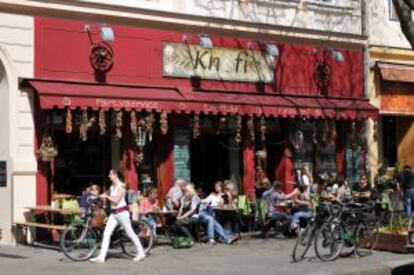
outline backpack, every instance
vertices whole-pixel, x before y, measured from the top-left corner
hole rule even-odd
[[[194,242],[191,237],[177,236],[176,237],[172,237],[172,244],[173,248],[177,249],[184,248],[191,248],[194,244]]]

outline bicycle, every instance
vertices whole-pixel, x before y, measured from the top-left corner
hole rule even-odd
[[[97,217],[96,213],[97,213],[103,209],[101,201],[96,199],[88,202],[88,205],[84,214],[80,220],[69,225],[66,229],[62,231],[60,238],[60,249],[66,257],[73,261],[85,261],[93,257],[98,249],[98,245],[102,238],[104,226],[98,223],[99,226],[94,226],[94,217]],[[153,245],[154,237],[150,225],[146,222],[141,220],[139,221],[132,221],[132,228],[139,238],[146,254],[149,252]],[[111,246],[114,247],[119,245],[124,253],[131,257],[136,256],[137,252],[135,246],[120,226],[118,226],[115,230],[111,239]]]

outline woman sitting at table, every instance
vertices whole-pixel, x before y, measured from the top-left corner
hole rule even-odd
[[[231,226],[232,232],[236,234],[238,239],[240,236],[242,224],[242,220],[240,215],[238,211],[238,190],[235,184],[230,180],[225,180],[223,199],[223,206],[226,208],[230,208],[236,211],[230,211],[222,212],[220,217],[219,217],[222,224],[229,222]]]
[[[202,203],[206,205],[210,206],[213,208],[219,206],[223,204],[223,182],[221,181],[216,181],[214,185],[214,190],[209,196],[202,200]]]
[[[145,190],[144,195],[144,199],[142,199],[139,203],[139,212],[142,216],[141,217],[142,220],[147,221],[150,225],[152,229],[154,237],[156,237],[156,221],[154,216],[150,214],[149,213],[149,212],[159,210],[160,208],[158,198],[158,193],[156,188],[150,187]]]
[[[292,217],[293,224],[295,229],[299,223],[301,218],[308,219],[312,217],[311,205],[311,201],[310,196],[308,193],[308,186],[306,185],[299,185],[297,189],[297,193],[296,194],[293,198],[293,205],[297,210],[298,211],[294,213]]]
[[[198,209],[201,202],[200,198],[198,197],[194,188],[191,184],[184,185],[184,195],[181,201],[181,206],[178,213],[176,225],[176,229],[181,233],[188,237],[192,238],[191,232],[188,227],[192,224],[199,223],[207,227],[207,231],[208,239],[208,244],[211,245],[215,244],[215,235],[217,235],[223,239],[225,243],[232,244],[236,239],[226,232],[219,223],[215,220],[213,216],[203,210],[198,213]]]

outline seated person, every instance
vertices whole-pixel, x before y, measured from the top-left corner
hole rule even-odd
[[[358,202],[361,203],[365,203],[369,201],[371,197],[372,190],[367,178],[366,175],[362,175],[360,179],[359,183],[354,184],[353,188],[351,193],[353,198]]]
[[[95,184],[91,183],[89,187],[86,188],[82,195],[80,199],[79,205],[81,209],[86,209],[88,205],[89,202],[88,201],[89,199],[98,198],[99,195],[101,191],[101,187]]]
[[[208,205],[212,207],[217,207],[223,204],[223,182],[219,181],[216,181],[214,185],[214,190],[209,196],[202,200],[202,203],[206,205]]]
[[[297,189],[297,193],[296,194],[293,198],[293,205],[296,207],[297,211],[292,215],[292,219],[295,226],[299,224],[301,218],[310,219],[312,216],[310,195],[308,193],[308,186],[304,185],[299,185]]]
[[[263,193],[263,198],[267,205],[267,210],[266,217],[271,221],[264,225],[262,232],[262,237],[266,237],[267,232],[274,226],[276,221],[282,222],[283,226],[283,231],[284,235],[289,235],[289,229],[291,222],[291,217],[285,213],[278,211],[277,204],[281,201],[286,200],[292,198],[296,195],[297,191],[295,189],[292,193],[285,195],[281,190],[281,182],[275,181],[272,188]]]
[[[210,245],[215,244],[215,235],[217,235],[223,239],[225,243],[229,244],[233,243],[235,239],[223,229],[219,223],[209,213],[202,211],[198,212],[199,205],[201,202],[200,198],[198,197],[194,188],[191,184],[187,184],[184,188],[184,195],[181,200],[181,204],[177,218],[176,226],[177,230],[186,236],[192,238],[191,232],[189,230],[188,226],[195,223],[199,223],[207,227],[208,243]]]
[[[239,193],[236,185],[233,181],[229,180],[225,180],[224,183],[223,204],[223,206],[231,208],[238,209],[238,197]],[[221,219],[222,223],[229,222],[231,226],[233,233],[237,234],[238,239],[240,236],[242,224],[242,219],[240,213],[237,211],[228,211],[222,213]]]
[[[154,216],[147,213],[153,211],[161,209],[159,205],[157,189],[152,187],[150,187],[145,190],[144,195],[144,199],[142,199],[139,203],[139,212],[142,216],[141,215],[141,219],[149,223],[153,232],[154,236],[155,238],[156,236],[156,221]]]
[[[183,189],[185,184],[186,186],[186,182],[183,178],[178,178],[175,182],[174,186],[170,188],[170,189],[167,194],[166,199],[165,207],[169,210],[178,210],[180,207],[180,201],[183,196]]]
[[[127,189],[125,193],[125,199],[131,213],[132,219],[134,221],[138,221],[139,217],[139,208],[138,204],[139,198],[139,191],[133,189],[131,184],[127,183]]]

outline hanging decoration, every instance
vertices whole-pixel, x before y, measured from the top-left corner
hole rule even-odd
[[[160,116],[160,129],[162,134],[165,135],[167,134],[168,130],[168,113],[165,111],[163,111]]]
[[[87,133],[90,127],[92,127],[92,126],[95,121],[95,117],[93,115],[89,120],[88,115],[88,113],[85,109],[82,113],[81,119],[81,123],[79,129],[80,133],[80,137],[82,141],[87,141]]]
[[[329,128],[328,121],[326,120],[324,120],[322,130],[322,140],[324,143],[328,141],[329,133]]]
[[[193,120],[193,139],[198,139],[200,135],[200,119],[198,114],[195,114]]]
[[[145,117],[145,130],[148,135],[148,139],[151,143],[152,142],[153,134],[153,126],[155,119],[153,114],[151,113]]]
[[[254,141],[255,137],[254,126],[254,117],[249,117],[247,121],[247,126],[249,138],[252,141]]]
[[[100,109],[99,112],[99,123],[100,135],[104,135],[106,131],[106,126],[105,111],[102,109]]]
[[[72,114],[70,109],[68,108],[67,107],[66,120],[66,134],[68,134],[72,133],[73,129],[72,120]]]
[[[378,138],[378,134],[377,133],[378,129],[378,125],[376,120],[374,120],[373,129],[373,141],[376,142],[377,142]]]
[[[240,143],[242,139],[241,133],[242,127],[242,118],[240,114],[239,113],[236,117],[236,130],[235,141],[238,143]]]
[[[311,137],[312,141],[315,145],[318,144],[318,138],[317,125],[315,121],[312,124],[312,135]]]
[[[47,136],[43,137],[41,145],[38,151],[38,155],[41,160],[45,162],[49,162],[53,159],[58,155],[58,150],[57,146],[55,146],[51,136]]]
[[[302,147],[304,143],[304,136],[303,132],[299,129],[297,129],[290,138],[290,142],[295,150],[298,152],[301,151]]]
[[[123,113],[122,111],[118,111],[116,114],[115,125],[115,135],[117,139],[121,139],[122,137],[122,133],[121,129],[123,125]]]
[[[133,109],[130,114],[130,126],[132,134],[135,136],[137,135],[137,120],[136,113]]]
[[[218,125],[216,133],[218,136],[221,132],[221,131],[226,129],[226,125],[227,121],[226,117],[222,116],[218,119]]]
[[[335,146],[336,145],[337,133],[336,128],[336,124],[334,120],[331,121],[330,130],[330,142],[331,146]]]
[[[267,129],[266,124],[266,120],[264,116],[262,116],[260,122],[261,141],[263,146],[264,146],[266,139],[266,133]]]

